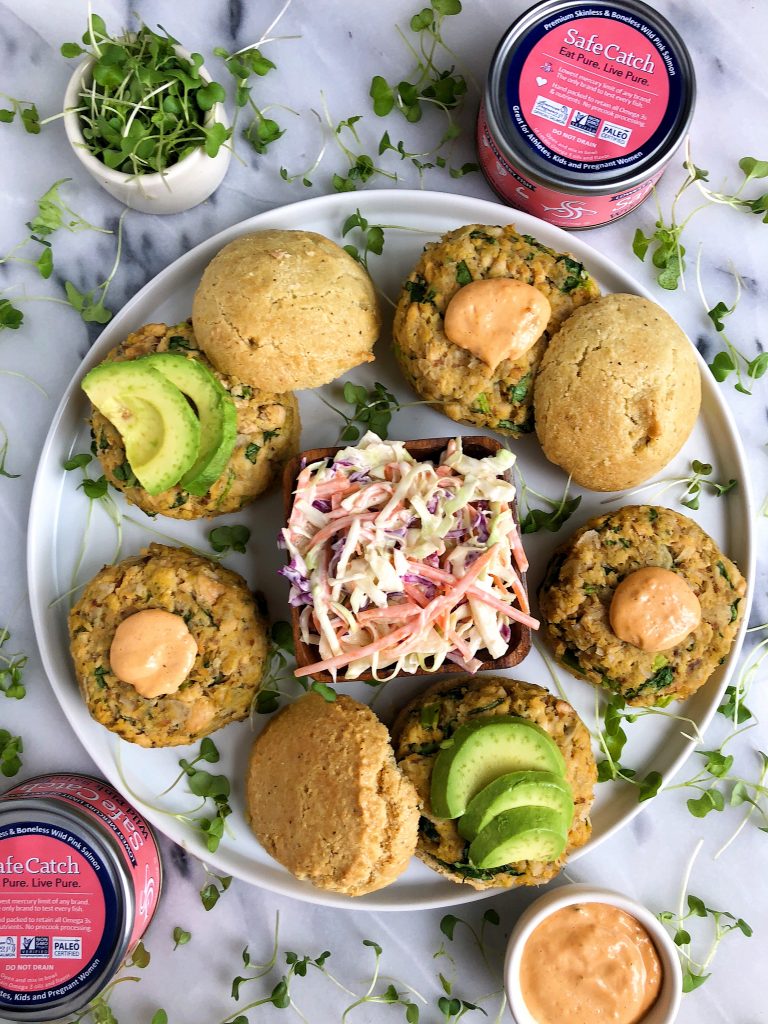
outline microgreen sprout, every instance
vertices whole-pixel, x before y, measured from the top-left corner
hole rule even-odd
[[[82,479],[77,489],[82,489],[89,501],[88,510],[78,555],[73,568],[70,589],[66,594],[70,594],[79,588],[76,584],[78,574],[85,555],[92,517],[94,502],[98,502],[115,527],[116,537],[116,546],[113,562],[118,561],[122,547],[122,514],[114,499],[108,490],[108,482],[103,474],[100,478],[91,478],[88,473],[88,467],[94,457],[91,453],[81,453],[70,456],[63,464],[64,471],[82,470]]]
[[[0,773],[6,777],[16,776],[22,765],[21,755],[23,751],[23,742],[21,736],[14,736],[7,730],[0,727]]]
[[[208,536],[209,542],[213,550],[221,555],[231,551],[245,553],[247,543],[250,538],[251,533],[250,529],[242,525],[237,525],[217,527],[209,531]]]
[[[430,5],[421,9],[410,19],[409,28],[416,38],[412,42],[398,25],[396,31],[416,62],[408,77],[393,86],[381,75],[373,76],[369,90],[374,112],[377,116],[386,117],[393,111],[399,112],[408,123],[420,122],[426,108],[433,107],[445,115],[448,124],[435,147],[420,152],[407,150],[403,141],[393,143],[387,130],[379,143],[379,155],[389,150],[397,152],[402,160],[409,159],[422,177],[425,170],[435,167],[445,168],[447,161],[440,151],[459,137],[460,128],[452,113],[462,107],[467,91],[467,79],[453,67],[440,69],[435,62],[439,50],[456,59],[455,55],[445,42],[442,32],[445,18],[459,14],[462,9],[461,0],[430,0]],[[449,169],[452,177],[457,178],[479,169],[477,163],[466,163],[459,167]]]
[[[630,723],[649,713],[665,713],[656,709],[639,709],[633,712],[625,712],[625,700],[619,695],[613,695],[606,703],[603,709],[602,726],[597,735],[598,743],[605,757],[597,765],[597,782],[621,780],[638,786],[638,800],[642,802],[656,796],[664,779],[658,771],[649,771],[643,779],[637,779],[635,770],[622,765],[620,761],[627,738],[626,734],[622,726],[624,722]],[[596,692],[595,699],[595,718],[599,723],[598,696]],[[681,719],[691,724],[699,735],[694,722],[688,719]]]
[[[174,951],[181,946],[188,944],[191,939],[191,932],[182,928],[181,926],[175,926],[172,935],[174,942]]]
[[[658,498],[674,487],[683,487],[682,493],[679,498],[681,504],[693,510],[698,510],[701,494],[708,489],[715,497],[722,497],[737,487],[738,482],[734,477],[723,483],[711,479],[714,467],[695,458],[690,464],[690,475],[666,478],[602,500],[600,504],[609,504],[616,501],[625,501],[628,497],[650,490],[654,498]]]
[[[37,201],[37,213],[27,224],[30,233],[7,254],[0,258],[0,264],[11,262],[24,263],[34,266],[42,278],[49,279],[54,269],[52,247],[48,237],[55,232],[62,229],[73,233],[85,230],[92,230],[108,234],[112,232],[92,224],[73,210],[65,201],[61,195],[61,187],[71,179],[66,178],[56,181]],[[0,302],[0,325],[16,329],[22,322],[22,314],[13,308],[7,299]],[[18,254],[32,243],[38,243],[42,248],[35,258]]]
[[[354,213],[347,217],[342,227],[342,236],[344,237],[353,229],[358,228],[362,235],[363,246],[362,251],[353,244],[345,244],[342,248],[368,271],[368,254],[373,253],[377,255],[382,255],[384,244],[384,230],[382,225],[370,225],[367,219],[362,216],[358,208]]]
[[[314,957],[307,955],[302,956],[292,951],[285,951],[284,956],[288,969],[269,994],[252,1001],[240,1009],[236,1016],[229,1014],[221,1024],[249,1024],[245,1012],[263,1005],[270,1004],[279,1009],[293,1008],[303,1021],[307,1020],[293,1001],[290,992],[291,981],[296,977],[306,977],[310,967],[314,968],[329,977],[324,967],[325,962],[331,954],[327,950]],[[279,917],[276,921],[275,942],[272,959],[264,965],[252,964],[247,948],[243,952],[244,966],[256,968],[256,974],[251,977],[239,977],[234,979],[232,987],[232,998],[239,999],[240,988],[244,983],[262,978],[274,967],[277,961],[277,940]]]
[[[669,290],[675,290],[680,283],[685,289],[685,249],[680,240],[683,232],[693,216],[711,204],[723,204],[748,211],[763,217],[763,222],[768,223],[768,192],[750,199],[744,198],[741,193],[752,180],[768,177],[768,162],[749,157],[742,158],[738,163],[744,178],[734,193],[730,194],[713,190],[708,187],[709,172],[696,166],[692,160],[688,140],[683,166],[686,176],[673,198],[668,223],[664,218],[656,195],[657,211],[658,215],[653,234],[647,235],[640,229],[636,230],[632,244],[633,252],[643,262],[650,249],[652,262],[657,271],[657,280],[660,286]],[[705,201],[680,218],[678,204],[685,192],[695,184]]]
[[[748,806],[747,812],[733,834],[715,855],[715,860],[731,845],[756,812],[760,817],[760,830],[768,832],[768,755],[757,750],[758,770],[756,779],[748,779],[734,771],[735,756],[726,752],[726,747],[737,737],[753,727],[753,716],[744,703],[744,698],[763,662],[768,656],[768,638],[764,638],[754,649],[740,671],[736,682],[727,688],[718,712],[732,722],[732,729],[716,749],[704,749],[703,737],[693,720],[664,709],[659,706],[627,709],[623,697],[614,694],[604,707],[601,728],[598,695],[595,695],[595,716],[598,727],[593,733],[604,756],[597,766],[599,782],[620,780],[637,786],[640,802],[657,795],[663,781],[659,772],[651,771],[642,779],[638,779],[634,770],[623,765],[620,761],[627,738],[623,726],[648,715],[660,715],[680,721],[691,730],[682,735],[698,744],[695,753],[704,759],[703,765],[688,779],[665,787],[666,791],[681,790],[694,792],[685,802],[689,813],[700,819],[713,812],[723,812],[728,807]],[[549,665],[553,677],[557,682],[557,675]],[[562,697],[567,698],[559,685]]]
[[[337,694],[333,688],[321,682],[295,678],[290,664],[295,655],[293,635],[290,623],[283,621],[278,621],[271,626],[265,671],[252,705],[252,711],[261,714],[270,714],[279,708],[281,696],[292,701],[296,696],[280,688],[289,684],[299,684],[299,692],[313,692],[319,694],[329,703],[335,701]]]
[[[397,182],[397,175],[377,166],[369,154],[354,152],[341,136],[344,131],[352,138],[357,147],[363,146],[355,125],[362,120],[361,115],[354,115],[340,121],[334,125],[329,113],[324,95],[321,94],[324,116],[334,140],[348,161],[349,167],[346,176],[336,173],[332,175],[332,187],[337,192],[355,191],[359,184],[366,184],[375,174]]]
[[[136,976],[123,975],[110,982],[98,995],[73,1017],[67,1019],[66,1024],[81,1024],[85,1021],[89,1021],[93,1024],[119,1024],[118,1019],[109,1004],[109,999],[117,986],[126,982],[137,983],[141,980]]]
[[[276,911],[273,949],[269,960],[263,963],[258,963],[252,960],[247,947],[244,948],[242,955],[244,969],[249,969],[256,972],[249,976],[238,976],[233,979],[231,990],[231,997],[237,1001],[240,997],[240,989],[243,984],[259,980],[270,972],[276,964],[278,954],[279,932],[279,925],[280,915]]]
[[[139,941],[133,950],[130,956],[126,962],[126,967],[136,967],[140,969],[145,969],[149,964],[151,959],[151,955],[144,945],[143,941]]]
[[[768,812],[763,802],[768,796],[768,787],[765,782],[768,771],[768,756],[760,750],[756,752],[759,762],[759,770],[756,780],[749,780],[733,773],[734,755],[724,753],[724,749],[731,736],[715,750],[696,750],[697,754],[704,759],[704,765],[690,778],[667,788],[672,789],[694,790],[698,795],[686,801],[687,810],[695,817],[703,818],[713,811],[722,812],[728,806],[734,807],[749,804],[748,819],[755,810],[761,815],[763,829],[768,831]],[[745,820],[719,853],[726,849],[744,826]]]
[[[408,992],[400,992],[394,983],[390,983],[383,991],[376,993],[376,986],[379,979],[381,966],[382,948],[378,943],[369,939],[363,939],[362,944],[373,951],[374,959],[374,966],[372,976],[367,989],[364,994],[351,1003],[342,1013],[341,1024],[346,1024],[349,1015],[360,1006],[369,1004],[399,1005],[405,1007],[405,1018],[408,1024],[418,1024],[419,1016],[419,1007],[408,998]]]
[[[9,438],[6,430],[4,426],[0,423],[0,477],[4,477],[10,479],[18,479],[20,474],[16,474],[9,471],[6,466],[9,443]]]
[[[213,53],[223,59],[226,67],[235,81],[235,112],[232,128],[234,133],[240,111],[248,106],[253,116],[241,134],[258,154],[264,154],[270,145],[279,139],[285,132],[275,120],[266,116],[267,108],[262,109],[254,102],[250,80],[252,76],[263,77],[277,66],[262,54],[257,45],[229,54],[225,49],[215,48]]]
[[[437,1000],[437,1006],[442,1015],[443,1024],[456,1024],[467,1012],[474,1011],[480,1011],[483,1015],[487,1016],[487,1012],[479,1005],[455,997],[441,996]]]
[[[0,692],[8,698],[20,700],[25,696],[26,690],[23,681],[23,672],[29,658],[20,652],[9,656],[2,650],[10,637],[10,631],[6,628],[0,628]]]
[[[677,910],[660,912],[658,918],[670,932],[678,949],[683,974],[682,991],[688,993],[700,987],[711,975],[709,969],[720,944],[729,933],[738,931],[747,938],[752,936],[752,929],[743,919],[725,911],[715,910],[706,906],[703,900],[687,891],[694,862],[703,844],[700,840],[686,869]],[[707,952],[699,959],[695,958],[692,952],[693,939],[691,926],[698,919],[709,919],[712,927],[712,935]]]
[[[427,151],[408,151],[403,140],[393,143],[390,137],[389,131],[385,131],[379,143],[378,152],[380,156],[390,150],[397,153],[402,161],[408,159],[417,170],[423,187],[424,172],[436,167],[442,169],[448,167],[449,173],[452,178],[457,179],[475,171],[479,170],[479,164],[472,162],[467,162],[458,167],[448,166],[447,158],[440,153],[441,149],[461,133],[457,124],[451,124],[436,145]]]
[[[205,737],[201,742],[198,754],[192,761],[182,758],[178,761],[181,771],[178,776],[160,795],[168,794],[185,776],[190,793],[203,799],[201,805],[194,812],[174,815],[179,819],[195,825],[204,834],[208,851],[213,852],[217,850],[225,831],[225,820],[232,812],[229,800],[231,787],[228,778],[224,775],[214,775],[203,769],[196,767],[202,762],[213,764],[220,760],[218,749],[209,737]],[[213,804],[212,813],[201,816],[197,813],[207,807],[209,801]]]
[[[759,352],[752,360],[738,349],[730,339],[725,329],[725,320],[734,313],[741,297],[742,282],[739,274],[731,267],[736,287],[734,300],[729,307],[722,299],[710,308],[704,293],[701,275],[700,249],[696,265],[696,277],[698,292],[708,316],[726,347],[717,353],[708,365],[717,382],[724,382],[734,371],[736,375],[735,389],[742,394],[751,395],[751,391],[745,382],[744,373],[749,381],[762,378],[768,369],[768,352]]]
[[[116,256],[112,267],[106,279],[87,292],[80,292],[71,281],[65,281],[64,285],[68,303],[78,312],[83,320],[88,323],[93,322],[100,324],[106,324],[112,317],[112,312],[105,306],[104,302],[109,288],[117,272],[121,258],[122,248],[122,236],[124,219],[128,211],[126,209],[120,216],[118,223]]]
[[[289,184],[291,184],[299,179],[305,187],[311,187],[313,183],[310,177],[320,164],[325,154],[329,139],[324,136],[319,150],[313,161],[304,169],[293,173],[289,173],[288,168],[280,166],[280,177]],[[324,127],[323,119],[317,111],[313,109],[311,112],[317,120],[322,132]]]
[[[228,889],[233,881],[232,876],[219,876],[207,870],[207,876],[212,879],[202,887],[199,893],[203,907],[207,911],[211,911],[216,905],[221,897]]]
[[[213,119],[212,110],[227,97],[220,83],[207,80],[201,73],[203,57],[193,52],[188,59],[177,52],[178,42],[166,33],[159,34],[142,23],[136,32],[117,37],[111,37],[101,16],[89,14],[87,29],[82,38],[83,46],[76,43],[64,43],[60,52],[68,58],[90,55],[94,60],[91,81],[81,88],[76,109],[87,150],[110,169],[131,175],[163,172],[196,150],[202,149],[213,158],[230,137],[231,129]]]
[[[320,396],[323,403],[343,418],[345,424],[339,436],[340,442],[354,442],[366,431],[370,430],[383,439],[387,439],[389,427],[393,413],[403,408],[398,399],[382,384],[377,381],[370,389],[347,380],[343,386],[343,397],[345,402],[354,408],[350,415]]]
[[[0,300],[0,330],[8,329],[13,330],[18,330],[23,323],[24,316],[23,312],[13,305],[11,301],[5,297]]]
[[[449,941],[453,941],[456,928],[459,925],[470,933],[486,965],[490,968],[488,953],[485,941],[485,931],[488,924],[495,927],[500,925],[500,919],[497,911],[491,908],[484,912],[479,931],[474,928],[469,922],[452,914],[445,915],[440,922],[440,931]],[[441,984],[447,995],[451,996],[451,987],[441,975]]]
[[[40,133],[40,123],[38,111],[34,102],[16,98],[4,93],[0,93],[0,100],[6,102],[9,106],[0,108],[0,123],[12,123],[18,115],[26,132],[35,135]]]
[[[261,52],[260,47],[277,39],[294,39],[300,36],[283,36],[270,38],[270,34],[289,8],[291,0],[286,1],[263,35],[256,43],[231,53],[222,48],[214,48],[214,54],[222,58],[235,83],[235,111],[232,124],[232,131],[234,135],[241,110],[248,106],[254,116],[243,131],[243,136],[257,153],[262,154],[285,133],[275,120],[266,116],[267,112],[277,106],[287,110],[291,109],[275,104],[260,109],[253,99],[251,77],[263,78],[277,66]]]
[[[581,496],[568,497],[572,478],[568,477],[561,497],[557,499],[550,498],[533,489],[526,482],[517,461],[514,468],[519,482],[518,493],[521,512],[525,511],[521,518],[521,533],[528,534],[544,529],[551,532],[557,532],[578,508],[581,501]],[[550,508],[532,507],[529,501],[529,494],[546,503]]]
[[[266,665],[259,689],[254,697],[253,710],[260,714],[268,714],[277,710],[280,705],[279,697],[284,695],[279,687],[294,675],[289,669],[289,663],[295,655],[292,630],[289,622],[279,621],[271,625]]]

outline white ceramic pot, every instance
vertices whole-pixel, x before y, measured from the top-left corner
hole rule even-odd
[[[608,903],[634,917],[648,932],[658,953],[662,969],[662,987],[656,1002],[643,1018],[641,1024],[672,1024],[678,1015],[682,991],[682,972],[676,947],[665,928],[645,906],[617,892],[584,884],[570,884],[551,890],[531,904],[520,916],[509,937],[505,962],[505,987],[511,1010],[517,1024],[540,1024],[531,1014],[523,998],[520,980],[520,968],[523,950],[533,931],[543,920],[564,907],[578,903]]]
[[[94,58],[89,57],[79,65],[70,79],[64,97],[64,126],[72,149],[83,166],[106,191],[130,208],[141,212],[161,214],[174,214],[190,209],[207,199],[221,183],[228,169],[232,151],[223,145],[215,157],[209,157],[202,147],[161,173],[130,175],[110,169],[88,151],[81,129],[79,115],[75,110],[79,105],[79,93],[89,80]],[[228,127],[229,123],[223,104],[217,102],[208,115],[207,121],[218,121]],[[211,81],[211,77],[202,66],[199,73],[207,81]],[[189,52],[177,46],[178,55],[189,58]]]

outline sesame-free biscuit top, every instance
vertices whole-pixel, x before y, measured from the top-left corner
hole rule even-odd
[[[417,792],[396,765],[387,729],[367,706],[341,694],[332,703],[311,692],[277,713],[254,743],[247,776],[247,802],[250,825],[267,852],[298,877],[320,888],[356,896],[385,887],[404,871],[416,847],[419,813]]]

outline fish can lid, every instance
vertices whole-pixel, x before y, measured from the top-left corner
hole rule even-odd
[[[510,161],[541,184],[585,194],[606,193],[642,182],[662,168],[684,137],[692,117],[695,95],[695,76],[690,55],[681,37],[666,19],[640,0],[593,5],[567,0],[546,0],[531,7],[513,23],[499,44],[489,70],[485,105],[489,126],[501,150]]]
[[[0,1016],[11,1021],[47,1021],[63,1017],[85,1006],[112,977],[125,957],[130,937],[134,903],[132,886],[116,850],[77,809],[64,808],[55,800],[29,798],[0,803],[0,892],[5,897],[0,903]]]

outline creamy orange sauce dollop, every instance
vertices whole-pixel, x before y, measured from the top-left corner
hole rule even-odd
[[[197,644],[181,616],[159,609],[148,609],[130,615],[118,625],[110,650],[110,663],[113,671],[120,680],[131,685],[144,697],[151,698],[175,692],[190,673],[198,652]]]
[[[539,290],[524,282],[506,278],[492,278],[472,282],[459,289],[450,301],[444,315],[444,331],[450,341],[468,351],[495,370],[503,359],[517,359],[532,347],[545,330],[551,314],[550,302]]]
[[[524,1001],[538,1024],[640,1024],[661,990],[662,970],[657,952],[647,932],[634,917],[608,903],[584,903],[565,907],[550,915],[533,932],[525,945],[521,959],[520,979]]]
[[[613,596],[609,612],[610,625],[617,637],[647,652],[657,652],[669,650],[682,643],[701,621],[701,607],[698,598],[687,582],[678,574],[664,568],[646,567],[631,573],[619,584]]]

